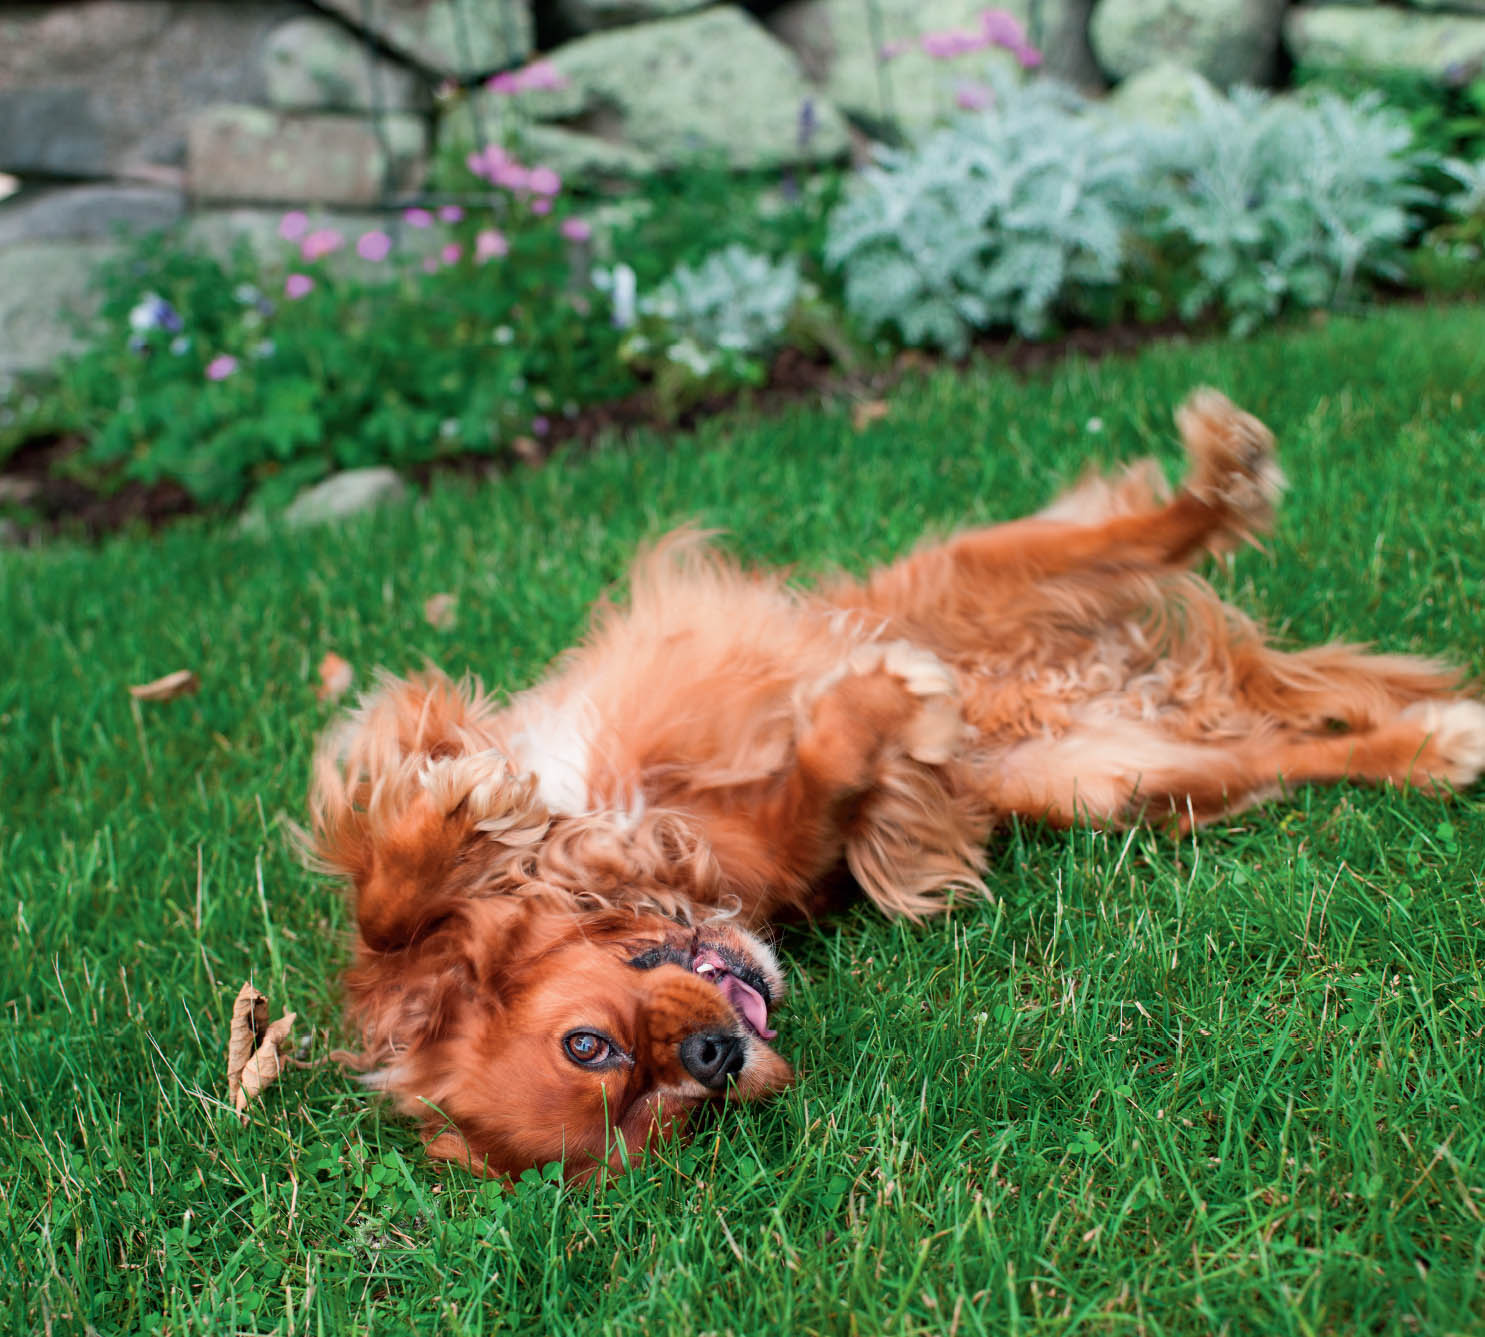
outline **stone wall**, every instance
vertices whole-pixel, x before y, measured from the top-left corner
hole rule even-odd
[[[86,307],[90,266],[117,244],[118,231],[151,229],[183,219],[208,245],[269,236],[283,207],[310,204],[357,221],[420,197],[435,151],[464,152],[512,95],[535,124],[529,139],[564,175],[612,179],[671,166],[709,149],[740,168],[768,170],[843,159],[886,126],[913,130],[954,109],[955,86],[982,73],[988,53],[956,38],[983,30],[984,0],[752,0],[746,6],[685,0],[66,0],[0,7],[0,373],[49,365],[69,339],[66,313]],[[1192,70],[1219,84],[1281,82],[1291,63],[1415,70],[1443,81],[1466,81],[1485,66],[1485,0],[1415,0],[1407,5],[1241,0],[1001,0],[1044,55],[1042,69],[1094,91],[1118,84],[1121,101],[1157,107]],[[1013,49],[992,55],[1014,69]]]

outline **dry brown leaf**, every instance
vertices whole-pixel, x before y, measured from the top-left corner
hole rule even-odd
[[[852,410],[852,423],[855,430],[861,432],[872,423],[885,418],[889,412],[889,404],[883,400],[873,400],[869,401],[859,401],[854,404]]]
[[[527,436],[518,436],[512,440],[511,445],[513,451],[522,461],[529,465],[540,464],[544,458],[544,452],[538,442],[534,438]]]
[[[192,670],[181,669],[150,682],[129,687],[130,694],[137,700],[148,701],[168,701],[178,697],[195,693],[199,687],[199,679]]]
[[[228,1048],[227,1077],[229,1098],[245,1122],[247,1104],[258,1097],[283,1071],[284,1060],[280,1050],[288,1038],[296,1016],[291,1012],[269,1024],[267,999],[250,983],[243,986],[234,1002]]]
[[[344,695],[350,688],[353,676],[353,669],[350,663],[331,650],[325,654],[318,667],[320,685],[316,690],[317,698],[323,701],[333,701]]]
[[[455,624],[457,599],[454,595],[447,593],[439,593],[431,596],[425,601],[423,609],[425,619],[434,629],[442,631],[450,629]]]

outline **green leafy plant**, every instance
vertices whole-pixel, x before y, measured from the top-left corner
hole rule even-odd
[[[1092,114],[1079,95],[1048,80],[1015,87],[1000,80],[991,107],[962,117],[907,149],[881,149],[849,197],[831,213],[825,251],[826,264],[843,274],[847,309],[870,330],[892,329],[906,344],[938,346],[961,355],[973,331],[1008,325],[1030,338],[1044,334],[1072,290],[1113,284],[1120,275],[1124,232],[1138,203],[1139,153],[1128,128]]]
[[[1179,305],[1188,319],[1215,305],[1225,312],[1234,333],[1247,333],[1288,305],[1314,308],[1347,301],[1365,276],[1401,280],[1403,247],[1420,229],[1416,209],[1433,197],[1417,180],[1427,156],[1417,150],[1410,128],[1374,94],[1349,102],[1329,92],[1308,99],[1274,98],[1257,90],[1238,88],[1228,97],[1199,89],[1195,111],[1179,125],[1150,139],[1152,198],[1157,207],[1150,235],[1189,252],[1192,277]]]

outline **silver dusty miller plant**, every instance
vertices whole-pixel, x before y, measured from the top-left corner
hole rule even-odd
[[[1152,165],[1160,177],[1155,190],[1157,239],[1185,244],[1192,252],[1198,279],[1181,301],[1187,318],[1216,303],[1226,310],[1234,333],[1246,333],[1290,303],[1312,308],[1346,301],[1360,276],[1401,277],[1401,246],[1418,227],[1412,208],[1434,197],[1416,183],[1419,170],[1430,158],[1414,148],[1411,129],[1370,94],[1353,102],[1328,93],[1307,101],[1238,87],[1228,97],[1200,88],[1192,115],[1151,139]]]
[[[707,256],[698,266],[680,265],[639,303],[641,313],[659,320],[680,338],[703,350],[719,350],[752,356],[764,354],[775,348],[804,290],[797,261],[791,257],[776,261],[735,243]]]
[[[1141,158],[1130,127],[1090,113],[1087,102],[1073,91],[1046,79],[1017,87],[998,79],[993,102],[986,110],[963,116],[906,149],[881,148],[853,192],[828,218],[825,263],[843,273],[847,309],[871,331],[893,326],[906,344],[939,346],[956,355],[965,351],[972,331],[1005,324],[1032,338],[1043,333],[1061,297],[1071,289],[1115,283],[1121,274],[1123,236],[1139,198]]]

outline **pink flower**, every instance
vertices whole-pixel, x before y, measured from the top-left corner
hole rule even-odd
[[[468,170],[476,176],[494,182],[496,174],[502,166],[511,161],[508,155],[500,146],[491,144],[466,156],[465,163]]]
[[[591,226],[584,220],[579,218],[567,218],[560,225],[559,230],[562,236],[568,240],[577,243],[582,243],[587,241],[591,238],[592,232]]]
[[[453,265],[459,261],[462,255],[462,247],[455,243],[448,243],[441,249],[440,256],[444,264]]]
[[[421,229],[431,227],[434,221],[434,215],[426,209],[419,207],[412,207],[405,210],[403,214],[403,219],[405,223],[412,227]]]
[[[439,208],[438,216],[441,221],[449,223],[456,223],[462,220],[464,216],[464,210],[459,205],[444,205]]]
[[[287,276],[284,289],[286,297],[291,300],[298,300],[308,295],[315,286],[314,281],[310,276],[300,273],[293,273]]]
[[[531,209],[534,214],[543,215],[550,213],[552,209],[552,202],[550,198],[544,197],[537,197],[532,200],[530,205]]]
[[[209,362],[205,369],[205,374],[208,380],[219,382],[229,377],[235,373],[238,367],[238,361],[234,356],[227,354],[221,354]]]
[[[983,83],[971,81],[962,81],[956,86],[955,101],[959,108],[970,111],[977,111],[987,109],[994,101],[993,91]]]
[[[309,222],[307,215],[303,211],[293,210],[285,213],[281,218],[278,229],[279,236],[284,240],[292,242],[299,241],[308,230]]]
[[[567,87],[568,81],[551,61],[543,59],[533,62],[517,73],[516,78],[519,91],[548,90],[557,90]]]
[[[359,239],[356,246],[357,253],[362,259],[372,262],[380,262],[388,256],[392,247],[392,239],[385,231],[374,230],[363,234]]]
[[[980,14],[981,30],[988,42],[1010,51],[1024,68],[1033,68],[1039,65],[1042,59],[1041,53],[1029,43],[1026,32],[1019,19],[1005,10],[987,9]]]
[[[438,258],[433,256],[426,256],[422,262],[422,268],[424,272],[430,274],[434,273],[441,267]]]
[[[492,183],[513,191],[520,191],[529,188],[530,170],[511,159],[507,159],[495,167],[489,178]]]
[[[537,194],[549,196],[557,194],[561,188],[561,176],[551,168],[543,166],[538,166],[530,170],[528,181],[529,188]]]
[[[344,238],[338,231],[328,228],[321,228],[310,233],[301,242],[301,257],[306,261],[314,261],[339,249],[344,243]]]
[[[568,81],[550,60],[542,60],[533,62],[519,70],[500,72],[486,81],[486,88],[492,92],[507,96],[523,92],[539,90],[558,90],[568,86]]]
[[[935,59],[947,59],[984,49],[991,44],[991,39],[983,30],[978,32],[964,29],[949,29],[923,34],[920,40],[921,47],[926,54]]]
[[[502,233],[494,229],[484,229],[476,235],[474,258],[477,263],[482,265],[495,258],[503,257],[509,253],[509,243]]]

